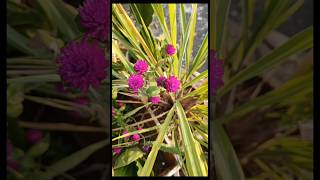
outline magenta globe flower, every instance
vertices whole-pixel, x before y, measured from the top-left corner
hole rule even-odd
[[[113,117],[117,114],[116,113],[114,106],[112,106],[112,115]]]
[[[172,44],[168,44],[166,48],[166,53],[170,56],[174,56],[172,55],[176,54],[176,50],[174,46]]]
[[[43,137],[43,132],[39,130],[33,129],[28,129],[25,134],[26,141],[31,144],[35,144],[39,142]]]
[[[122,134],[123,135],[128,134],[129,133],[126,129]],[[128,140],[130,137],[131,136],[127,136],[123,138],[125,139],[123,140]]]
[[[124,104],[124,103],[120,101],[119,103],[118,101],[118,107],[121,108]]]
[[[170,76],[165,82],[165,87],[167,91],[167,92],[171,92],[175,93],[180,87],[180,81],[174,76]]]
[[[150,101],[151,102],[153,103],[151,104],[158,104],[160,101],[160,97],[158,96],[154,96],[149,99]]]
[[[100,48],[96,42],[92,43],[88,43],[87,41],[82,41],[78,42],[73,42],[69,43],[66,47],[62,49],[60,54],[57,59],[58,67],[58,71],[64,81],[68,83],[73,87],[78,88],[83,92],[87,92],[89,87],[92,86],[96,88],[100,85],[101,81],[106,78],[106,73],[107,63],[105,58],[103,49]]]
[[[139,60],[135,63],[134,68],[134,69],[137,73],[142,74],[143,74],[148,71],[148,65],[146,61],[142,60]]]
[[[211,83],[210,81],[211,90],[210,90],[212,95],[215,95],[217,91],[220,87],[224,85],[223,78],[224,72],[223,65],[223,61],[216,58],[216,54],[214,50],[211,50],[210,53],[210,61],[211,59],[210,66],[211,66],[210,75]]]
[[[131,75],[128,80],[128,84],[129,88],[136,92],[137,91],[143,87],[144,85],[144,81],[143,76],[142,76],[139,74],[133,74],[135,75]]]
[[[157,86],[160,87],[164,87],[165,85],[166,78],[164,76],[160,76],[157,80]]]
[[[132,135],[132,140],[136,141],[137,143],[140,139],[140,135],[139,134],[136,134]]]
[[[83,6],[79,8],[80,22],[81,25],[87,30],[86,35],[87,36],[95,38],[100,40],[103,41],[107,40],[108,37],[110,33],[109,20],[110,22],[110,0],[86,0],[83,5]]]
[[[119,155],[121,153],[122,149],[119,147],[115,147],[114,149],[113,147],[113,152],[117,155]]]
[[[150,151],[151,147],[147,145],[145,145],[142,147],[144,152],[148,153]]]

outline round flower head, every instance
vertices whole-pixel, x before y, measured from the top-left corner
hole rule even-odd
[[[136,129],[140,130],[143,130],[143,127],[139,127]]]
[[[169,92],[173,92],[173,93],[177,91],[180,87],[180,81],[174,76],[170,76],[165,82],[165,87],[168,93]]]
[[[166,48],[166,53],[171,56],[175,54],[176,53],[176,49],[175,48],[172,44],[168,44]]]
[[[123,102],[118,102],[118,107],[120,108],[125,104]]]
[[[26,139],[28,143],[32,144],[36,144],[38,142],[43,138],[43,134],[42,131],[33,129],[28,129],[25,134]]]
[[[146,153],[150,151],[151,147],[147,145],[145,145],[142,147],[144,152],[146,152]]]
[[[113,147],[113,152],[117,155],[119,155],[121,153],[122,149],[119,147],[115,147],[114,149]]]
[[[123,135],[130,133],[126,130],[125,130],[122,135]],[[128,140],[130,137],[131,136],[128,136],[124,137],[124,140]]]
[[[7,156],[11,156],[13,151],[13,147],[12,143],[10,139],[7,139],[7,144],[6,148],[7,152]]]
[[[144,84],[144,80],[142,76],[138,74],[133,74],[135,75],[131,75],[128,80],[128,82],[129,88],[133,90],[133,91],[137,91],[142,88]]]
[[[160,101],[160,97],[158,96],[154,96],[150,98],[150,100],[152,103],[153,104],[158,104]]]
[[[147,62],[146,62],[143,60],[139,60],[135,63],[134,68],[134,69],[137,73],[142,74],[143,74],[148,71],[148,66]]]
[[[112,106],[112,116],[115,116],[116,114],[115,108]]]
[[[164,76],[160,76],[157,80],[157,86],[160,87],[164,87],[165,85],[166,78]]]
[[[216,54],[214,50],[211,50],[210,53],[211,65],[210,63],[211,69],[210,74],[211,84],[210,82],[211,90],[211,94],[214,95],[216,94],[217,89],[224,85],[223,78],[224,71],[223,66],[223,61],[219,60],[216,58]]]
[[[137,143],[140,139],[140,135],[139,134],[135,134],[132,136],[132,140],[136,141]]]
[[[87,30],[86,32],[86,36],[92,37],[100,40],[103,41],[107,40],[108,37],[110,33],[109,23],[110,11],[110,0],[86,0],[83,5],[83,6],[79,8],[80,22],[81,25]]]
[[[73,87],[78,88],[83,92],[87,92],[90,86],[97,87],[99,86],[102,80],[106,78],[106,71],[107,63],[105,58],[103,49],[100,48],[96,42],[92,43],[88,43],[87,41],[83,41],[79,42],[72,42],[68,44],[65,48],[63,48],[57,60],[59,66],[58,71],[64,81],[68,83]]]

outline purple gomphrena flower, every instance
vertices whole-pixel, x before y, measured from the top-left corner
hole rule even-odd
[[[140,135],[139,134],[136,134],[132,135],[132,140],[136,141],[137,143],[140,139]]]
[[[106,72],[107,64],[104,53],[104,50],[100,48],[96,42],[90,43],[86,41],[82,41],[78,42],[72,42],[62,49],[61,53],[57,59],[58,67],[58,71],[64,81],[68,83],[73,87],[78,88],[83,92],[87,92],[90,86],[97,87],[99,86],[102,80],[106,78]]]
[[[7,157],[11,156],[13,151],[13,147],[12,143],[10,139],[7,139],[7,144],[6,148],[7,152]]]
[[[116,114],[115,108],[112,106],[112,116],[114,117]]]
[[[143,127],[138,127],[138,130],[143,130]]]
[[[118,107],[121,108],[124,104],[124,103],[120,101],[119,103],[118,101]]]
[[[165,82],[165,87],[167,91],[167,92],[171,92],[175,93],[180,87],[180,81],[174,76],[170,76]]]
[[[28,129],[25,134],[25,137],[28,143],[33,144],[35,144],[39,142],[43,137],[43,132],[39,130],[33,129]]]
[[[122,134],[123,135],[128,134],[129,133],[126,129]],[[123,138],[125,139],[123,140],[128,140],[130,137],[131,136],[127,136]]]
[[[160,87],[164,87],[165,85],[166,78],[164,76],[160,76],[157,80],[157,86]]]
[[[139,74],[143,74],[148,71],[148,65],[146,61],[142,60],[138,60],[134,65],[134,70]]]
[[[138,74],[134,74],[130,76],[128,80],[128,82],[129,88],[136,92],[137,91],[142,88],[144,84],[144,80],[142,76]]]
[[[12,155],[13,151],[14,148],[10,139],[7,139],[7,148],[6,146],[7,152],[7,166],[17,171],[19,170],[20,166],[17,161],[13,159]]]
[[[176,49],[175,48],[172,44],[168,44],[166,48],[166,53],[171,56],[172,56],[176,53]]]
[[[210,50],[210,55],[211,65],[210,63],[211,69],[210,74],[211,84],[210,82],[211,88],[211,94],[214,95],[215,95],[217,91],[220,87],[224,85],[223,78],[224,72],[223,65],[223,61],[216,58],[216,54],[214,50]]]
[[[160,97],[158,96],[154,96],[149,99],[152,103],[153,104],[158,104],[160,101]]]
[[[108,37],[110,33],[109,20],[110,22],[110,0],[86,0],[83,5],[79,8],[80,22],[83,27],[86,28],[86,36],[92,37],[100,40],[103,41],[107,40]]]
[[[150,151],[151,147],[147,145],[145,145],[142,147],[144,152],[148,153]]]
[[[117,155],[119,155],[121,153],[122,149],[119,147],[115,147],[114,149],[113,147],[113,152]]]

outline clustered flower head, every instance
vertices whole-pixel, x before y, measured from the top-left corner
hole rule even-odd
[[[223,61],[216,58],[216,54],[214,50],[211,50],[210,53],[211,65],[210,63],[211,69],[210,73],[211,85],[211,94],[214,95],[215,95],[217,91],[220,87],[224,85],[223,78],[224,72],[223,65]]]
[[[109,16],[110,12],[109,8],[110,4],[110,0],[86,0],[83,5],[83,6],[79,8],[80,22],[83,27],[86,28],[87,32],[86,31],[86,36],[92,37],[100,40],[103,41],[107,40],[108,36],[110,32],[109,22],[110,20]]]
[[[129,133],[126,129],[123,133],[123,135],[128,134]],[[131,136],[128,136],[124,137],[124,140],[128,140],[130,137]]]
[[[137,91],[143,87],[144,85],[144,80],[142,75],[138,74],[134,74],[130,76],[128,80],[128,82],[129,88],[133,90],[133,91]]]
[[[166,86],[165,85],[166,78],[164,76],[160,76],[157,80],[157,86],[162,87]]]
[[[135,64],[134,66],[134,70],[139,74],[143,74],[148,71],[148,65],[146,61],[142,60],[138,60]]]
[[[39,130],[33,129],[28,129],[25,134],[25,137],[28,143],[33,144],[35,144],[39,142],[43,137],[43,132]]]
[[[113,147],[113,152],[117,155],[119,155],[121,153],[122,149],[119,147],[115,147],[114,149]]]
[[[114,106],[112,106],[112,115],[113,117],[117,114],[116,113]]]
[[[147,145],[145,145],[142,147],[144,152],[146,152],[146,153],[150,151],[151,147]]]
[[[58,71],[64,81],[68,83],[73,87],[78,88],[83,92],[87,92],[90,86],[97,87],[99,86],[102,80],[106,78],[106,72],[105,72],[107,65],[105,58],[103,49],[100,48],[96,42],[90,43],[84,40],[79,42],[72,42],[68,44],[65,48],[63,48],[57,60],[58,65]]]
[[[180,82],[175,76],[171,76],[167,78],[165,82],[165,87],[167,91],[167,92],[171,92],[175,93],[180,87]]]
[[[10,139],[7,139],[6,147],[7,153],[7,166],[17,171],[20,169],[20,166],[17,161],[13,159],[13,150],[14,148],[12,143]]]
[[[170,76],[167,78],[166,78],[162,76],[157,79],[157,84],[159,87],[163,87],[168,91],[166,92],[171,92],[175,93],[179,88],[180,90],[180,81],[174,76]]]
[[[172,55],[176,54],[176,50],[174,46],[172,44],[168,44],[166,48],[166,53],[170,56],[174,56]]]
[[[154,96],[150,98],[150,100],[152,103],[153,104],[158,104],[160,101],[160,97],[158,96]]]
[[[137,143],[140,139],[140,135],[139,134],[136,134],[132,135],[132,140],[136,141]]]

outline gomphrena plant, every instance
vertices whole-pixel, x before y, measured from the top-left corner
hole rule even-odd
[[[114,155],[113,176],[128,176],[132,175],[145,176],[162,176],[155,167],[162,162],[157,161],[157,156],[172,156],[170,173],[178,173],[182,176],[208,176],[208,170],[208,74],[208,70],[199,73],[200,68],[208,61],[208,37],[206,33],[197,52],[193,54],[194,46],[196,27],[198,13],[196,4],[188,5],[192,9],[187,22],[186,4],[168,4],[166,10],[162,4],[129,4],[130,10],[126,10],[121,4],[112,4],[112,86],[114,115],[112,121],[113,135],[112,144]],[[155,21],[161,26],[162,33],[157,37],[151,29],[153,16],[157,17]],[[123,172],[127,169],[133,169],[133,173],[129,174]],[[122,102],[126,106],[119,106],[117,102]],[[177,36],[178,30],[181,35]],[[168,14],[168,21],[165,19]],[[177,22],[181,23],[178,27]]]

